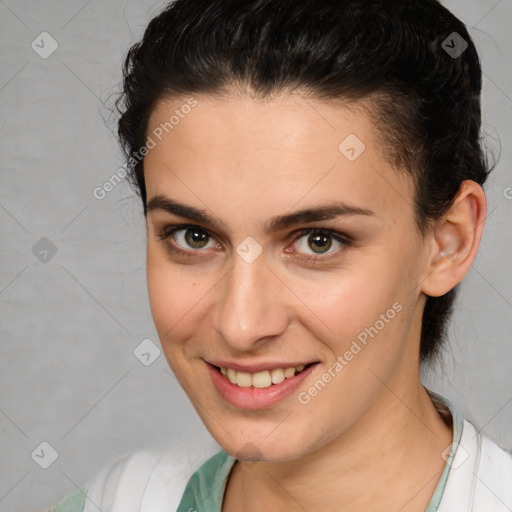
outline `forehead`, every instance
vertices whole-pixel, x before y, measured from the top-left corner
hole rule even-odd
[[[191,200],[191,188],[199,198],[208,198],[211,203],[226,201],[226,197],[243,198],[247,210],[252,206],[277,211],[274,205],[279,204],[281,209],[300,203],[301,208],[311,206],[327,200],[337,200],[369,208],[381,215],[412,215],[413,188],[411,179],[404,173],[394,169],[384,154],[375,125],[364,109],[297,95],[285,95],[277,98],[261,100],[247,96],[213,97],[194,95],[192,103],[189,96],[159,101],[150,118],[147,133],[156,143],[145,159],[145,173],[148,198],[154,195],[181,195]]]

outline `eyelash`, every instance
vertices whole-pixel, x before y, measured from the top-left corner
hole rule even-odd
[[[340,243],[345,247],[350,247],[354,245],[354,241],[349,236],[336,231],[323,228],[305,228],[294,233],[293,243],[307,235],[315,234],[324,235],[331,237]],[[207,229],[194,225],[182,224],[164,227],[157,236],[158,240],[166,242],[170,239],[175,232],[183,230],[195,229],[204,233],[210,238],[215,239],[214,235],[210,233]],[[325,256],[302,256],[299,258],[309,263],[319,263],[328,259],[342,249],[333,253],[329,253]],[[201,250],[192,250],[192,254],[182,249],[175,245],[168,243],[168,246],[171,251],[187,257],[196,257],[194,253],[201,252]]]

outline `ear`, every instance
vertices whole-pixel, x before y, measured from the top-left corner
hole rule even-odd
[[[431,250],[427,263],[425,277],[422,283],[422,290],[427,296],[437,297],[445,294],[457,285],[462,280],[469,270],[476,256],[484,228],[487,209],[486,196],[481,186],[474,181],[466,180],[462,184],[452,205],[446,214],[434,224],[431,240]]]

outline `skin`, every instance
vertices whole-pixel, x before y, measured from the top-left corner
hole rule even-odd
[[[443,423],[419,379],[419,341],[426,294],[438,297],[453,288],[467,274],[477,252],[485,221],[486,203],[483,189],[474,182],[464,181],[452,209],[422,238],[413,217],[413,185],[407,173],[397,171],[383,155],[374,123],[360,110],[287,93],[266,102],[234,93],[227,97],[194,96],[199,104],[155,145],[144,160],[148,202],[158,194],[205,211],[221,220],[225,226],[203,225],[158,209],[147,212],[147,283],[152,314],[167,361],[208,430],[225,451],[240,459],[247,458],[248,440],[252,443],[253,461],[237,462],[229,476],[222,512],[264,510],[316,510],[377,511],[386,510],[425,511],[445,464],[441,454],[452,441],[452,427]],[[213,386],[204,360],[269,361],[321,361],[299,391],[305,391],[351,347],[352,341],[398,301],[402,309],[306,406],[298,402],[297,392],[271,408],[255,411],[243,410],[226,403]],[[272,217],[338,200],[375,212],[372,216],[355,215],[299,225],[269,234],[263,227]],[[331,237],[318,255],[307,235],[297,234],[300,228],[328,228],[353,237],[354,245],[344,246]],[[187,245],[186,229],[163,241],[159,236],[166,227],[186,223],[200,227],[211,235],[202,247]],[[188,98],[160,100],[150,117],[148,134],[167,121]],[[349,134],[355,134],[367,147],[352,163],[337,148]],[[242,259],[235,250],[248,235],[259,243],[264,252],[251,264]],[[314,265],[301,259],[315,254],[322,258]],[[171,245],[192,255],[188,258],[168,249]]]

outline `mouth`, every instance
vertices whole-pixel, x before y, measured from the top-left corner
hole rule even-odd
[[[313,365],[317,364],[315,361],[304,365],[281,367],[283,368],[275,368],[256,372],[238,371],[235,369],[227,367],[211,365],[232,384],[237,386],[246,388],[251,387],[260,389],[264,389],[281,384],[285,379],[290,379],[301,373]]]
[[[268,368],[253,373],[238,370],[225,366],[218,366],[205,361],[212,383],[225,402],[237,408],[252,410],[268,408],[277,404],[293,394],[315,370],[321,363],[313,362],[296,366]]]

